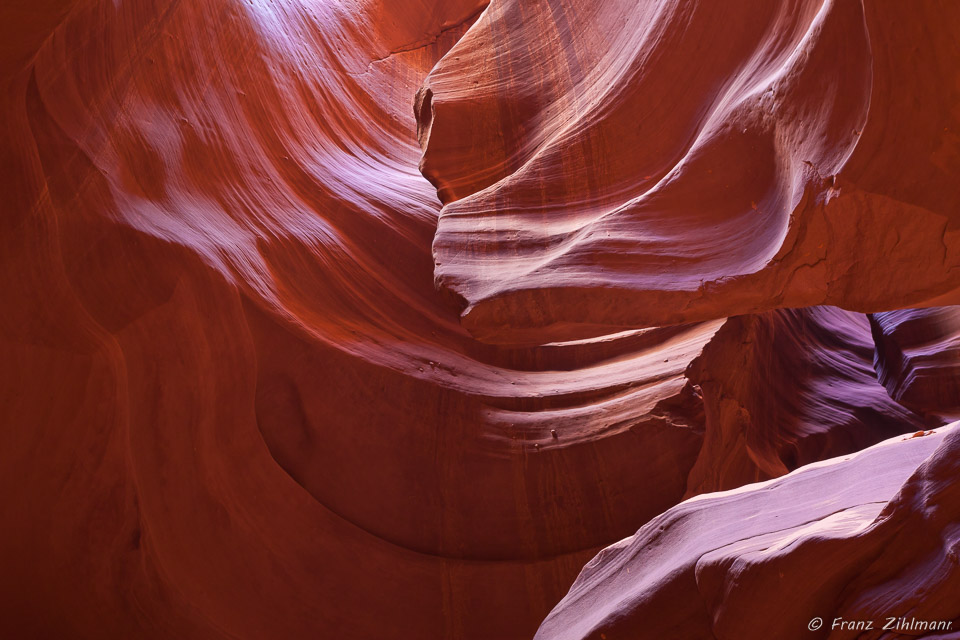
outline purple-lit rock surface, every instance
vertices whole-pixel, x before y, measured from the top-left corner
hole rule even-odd
[[[911,407],[928,416],[933,422],[960,418],[960,306],[937,308],[909,309],[873,314],[870,320],[876,347],[875,364],[879,380],[886,388],[890,396],[904,406]]]
[[[536,635],[537,640],[621,639],[758,638],[956,637],[960,606],[960,531],[955,523],[960,522],[960,426],[956,423],[918,436],[900,436],[849,456],[813,463],[782,478],[689,499],[647,523],[636,534],[599,552],[584,568],[567,595],[549,615]],[[873,633],[845,629],[835,621],[874,621]],[[910,625],[907,632],[885,634],[881,628],[893,617],[895,625]]]

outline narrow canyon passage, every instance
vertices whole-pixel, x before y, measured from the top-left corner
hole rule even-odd
[[[4,185],[0,333],[0,483],[0,636],[14,638],[464,638],[838,638],[834,618],[960,620],[956,419],[960,418],[960,232],[960,6],[931,2],[536,0],[12,0],[0,9]],[[780,613],[756,617],[748,603]]]

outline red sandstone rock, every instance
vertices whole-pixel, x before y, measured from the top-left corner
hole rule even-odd
[[[960,174],[958,92],[960,5],[929,2],[696,2],[674,0],[638,6],[630,0],[495,3],[428,76],[418,112],[424,152],[421,167],[445,202],[434,245],[438,283],[461,299],[464,325],[482,340],[514,344],[595,334],[618,328],[686,322],[781,307],[829,304],[863,312],[960,301],[960,202],[955,177]]]
[[[588,563],[565,598],[546,619],[536,636],[539,640],[592,638],[623,639],[753,638],[954,637],[960,614],[960,578],[957,566],[959,499],[957,479],[960,432],[956,423],[925,438],[898,437],[853,455],[809,465],[781,479],[690,499],[649,522],[633,536],[605,549]],[[890,618],[939,623],[954,633],[929,633],[930,627],[885,636],[881,628]],[[875,621],[873,633],[847,632],[834,626],[834,620]]]
[[[196,2],[9,2],[0,9],[5,214],[0,219],[0,353],[7,366],[0,370],[0,567],[0,636],[66,638],[529,638],[590,557],[689,495],[784,473],[800,464],[853,450],[922,424],[875,380],[864,317],[834,310],[772,311],[725,320],[726,314],[822,300],[817,296],[750,299],[738,283],[713,291],[688,315],[668,311],[671,300],[607,288],[594,271],[569,306],[547,286],[541,292],[566,314],[547,327],[516,325],[516,313],[541,314],[539,301],[502,309],[489,325],[466,318],[472,332],[517,346],[480,343],[459,324],[457,291],[435,291],[432,249],[447,257],[455,209],[503,187],[497,220],[520,220],[523,243],[596,214],[598,203],[622,200],[640,168],[683,204],[714,199],[724,211],[734,206],[685,174],[691,145],[726,91],[746,97],[745,79],[777,70],[795,49],[830,58],[819,37],[803,39],[814,11],[768,15],[768,7],[729,6],[721,17],[740,29],[726,39],[740,44],[699,72],[677,106],[651,92],[706,57],[680,46],[704,33],[677,29],[680,4],[636,10],[623,3],[496,3],[484,14],[482,1]],[[922,162],[939,132],[890,141],[870,114],[877,149],[900,144],[917,168],[900,184],[878,150],[860,164],[861,179],[893,201],[883,215],[900,216],[900,201],[918,204],[917,217],[878,225],[917,261],[914,270],[872,265],[878,247],[868,241],[832,261],[875,270],[876,284],[846,289],[835,301],[857,308],[859,297],[913,304],[905,286],[943,293],[952,276],[934,277],[927,235],[941,231],[949,252],[953,229],[926,224],[954,202],[941,174],[956,166],[948,144]],[[666,208],[657,245],[703,249],[683,276],[734,277],[744,258],[727,235]],[[774,201],[810,177],[807,168],[784,170],[749,145],[770,142],[771,125],[752,122],[748,142],[719,143],[712,161],[735,177],[738,166],[758,174]],[[750,245],[796,227],[757,195],[747,212],[736,212],[723,228]],[[455,257],[487,284],[529,287],[508,255],[471,253],[489,241],[484,230]],[[564,159],[548,181],[520,182],[525,166],[547,151]],[[656,32],[665,40],[650,61],[620,59]],[[836,238],[856,236],[858,223],[823,205]],[[637,230],[623,225],[616,250],[629,263]],[[829,160],[847,148],[832,138],[808,143]],[[648,110],[639,134],[611,114]],[[514,198],[515,187],[544,189],[545,206]],[[884,118],[894,123],[920,108],[891,101]],[[702,321],[638,330],[645,317],[674,322],[700,316]],[[918,42],[915,21],[884,38]],[[914,78],[921,89],[946,72],[925,67]],[[938,126],[942,103],[932,99],[921,115]],[[779,111],[793,142],[808,131]],[[844,23],[852,9],[827,9],[821,15]],[[846,58],[837,74],[863,81]],[[566,150],[558,126],[578,140]],[[794,108],[813,108],[802,90]]]
[[[476,344],[432,290],[430,243],[439,204],[419,173],[410,101],[426,71],[476,14],[476,2],[427,12],[427,24],[400,25],[368,42],[369,27],[387,28],[377,12],[214,4],[78,6],[13,82],[8,112],[18,181],[11,217],[4,220],[3,353],[12,366],[5,371],[4,522],[16,522],[3,535],[7,613],[0,620],[4,634],[85,637],[265,637],[380,637],[386,621],[413,637],[529,637],[590,554],[681,499],[702,438],[702,414],[682,372],[721,322],[514,351]]]
[[[729,319],[686,373],[702,391],[706,412],[704,445],[688,479],[687,495],[735,488],[751,482],[773,478],[810,463],[863,449],[885,438],[924,426],[924,419],[891,399],[875,377],[872,366],[874,348],[867,319],[862,315],[824,306],[798,310],[781,310]]]

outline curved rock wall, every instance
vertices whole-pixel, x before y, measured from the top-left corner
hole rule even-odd
[[[676,0],[640,5],[629,0],[496,3],[426,78],[430,109],[419,108],[424,170],[446,203],[434,242],[438,283],[460,299],[464,323],[480,339],[506,343],[539,341],[544,335],[584,336],[618,327],[669,324],[792,306],[830,304],[864,312],[958,300],[960,252],[955,181],[960,165],[958,153],[957,6],[934,3],[812,1],[715,3]]]
[[[901,436],[850,456],[810,465],[780,479],[689,500],[644,525],[635,535],[605,549],[586,565],[568,594],[545,621],[535,638],[664,638],[685,638],[952,637],[960,614],[957,565],[957,492],[955,478],[960,434],[956,423],[918,438]],[[892,620],[894,634],[882,630]],[[861,626],[843,629],[844,620]],[[866,622],[872,622],[872,634],[867,632]]]
[[[13,0],[0,8],[0,102],[5,215],[0,216],[0,487],[0,636],[18,638],[530,638],[592,556],[648,523],[713,502],[692,496],[769,478],[947,420],[951,365],[948,330],[936,347],[886,314],[894,308],[956,301],[956,125],[955,15],[924,2],[908,12],[898,3],[654,3],[492,0],[196,1]],[[936,383],[898,383],[925,359],[893,357],[927,349]],[[889,567],[940,567],[907,555]],[[566,616],[567,597],[541,631]],[[925,319],[947,311],[909,311]]]
[[[872,314],[870,320],[876,347],[875,365],[879,379],[894,400],[926,415],[934,422],[948,418],[960,417],[960,307],[943,307],[926,309],[912,309]]]

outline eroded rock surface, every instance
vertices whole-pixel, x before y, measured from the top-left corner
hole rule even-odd
[[[911,309],[873,314],[870,319],[876,346],[875,366],[880,380],[894,400],[925,414],[933,424],[948,418],[957,419],[960,415],[960,307],[950,307],[923,309]]]
[[[943,380],[932,393],[887,393],[873,368],[874,349],[865,315],[831,308],[781,309],[826,302],[870,312],[949,300],[956,285],[954,94],[950,9],[877,4],[701,4],[498,0],[191,1],[13,0],[0,7],[0,128],[5,204],[0,226],[0,508],[0,636],[16,638],[530,638],[591,557],[693,494],[740,486],[942,422],[950,367],[945,349],[925,367]],[[915,352],[919,333],[889,331],[880,312],[872,319],[879,353]],[[899,378],[920,359],[892,369],[879,362],[883,384]]]
[[[633,536],[605,549],[587,564],[568,594],[546,620],[536,636],[537,640],[596,638],[620,639],[755,638],[954,637],[960,612],[960,583],[957,561],[960,500],[956,478],[960,448],[960,428],[956,423],[919,437],[897,437],[853,455],[812,464],[777,480],[693,498],[656,517]],[[909,632],[885,633],[881,628],[890,618],[952,624]],[[842,630],[832,625],[837,620],[876,621],[873,632]],[[815,618],[826,622],[820,629],[808,627]]]
[[[896,434],[925,428],[925,419],[890,398],[873,373],[874,346],[866,316],[825,306],[796,310],[780,310],[729,319],[687,373],[697,384],[705,401],[705,442],[689,478],[687,495],[735,488],[747,483],[777,477],[809,463],[856,451]]]
[[[507,343],[534,342],[545,336],[584,336],[618,327],[655,326],[786,307],[828,304],[862,312],[958,301],[960,282],[960,197],[957,189],[960,86],[960,6],[934,3],[812,1],[716,3],[674,0],[638,5],[631,0],[561,2],[495,2],[427,77],[419,117],[424,152],[421,167],[446,203],[434,242],[438,284],[460,298],[465,326],[482,340]]]

